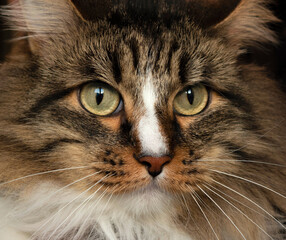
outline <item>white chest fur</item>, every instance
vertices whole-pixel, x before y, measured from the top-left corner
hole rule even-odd
[[[12,202],[12,200],[0,199],[0,210],[1,214],[0,225],[0,240],[26,240],[30,239],[45,240],[64,240],[68,239],[79,240],[118,240],[132,240],[136,239],[141,240],[192,240],[182,231],[178,230],[172,222],[172,218],[175,213],[172,207],[171,201],[162,193],[157,192],[152,194],[146,193],[131,194],[120,197],[107,198],[99,194],[92,197],[82,196],[72,191],[58,191],[56,195],[54,193],[58,190],[53,187],[47,185],[43,186],[28,199],[17,202]]]

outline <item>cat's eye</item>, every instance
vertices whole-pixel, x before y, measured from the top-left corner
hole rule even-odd
[[[200,84],[193,86],[191,86],[186,88],[182,91],[178,93],[174,100],[174,109],[176,113],[187,116],[192,116],[197,114],[203,111],[206,107],[208,103],[209,95],[208,91],[204,85]]]
[[[80,101],[83,107],[88,111],[96,115],[102,116],[106,116],[111,114],[117,112],[121,104],[121,99],[120,95],[114,88],[107,84],[102,82],[93,82],[87,84],[83,86],[80,92]]]

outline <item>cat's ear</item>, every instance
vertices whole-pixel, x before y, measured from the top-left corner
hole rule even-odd
[[[270,28],[270,24],[279,22],[278,18],[276,18],[269,8],[270,0],[240,0],[236,7],[234,8],[232,12],[219,22],[213,25],[210,29],[216,34],[221,36],[225,36],[228,41],[232,43],[232,45],[240,48],[247,46],[261,46],[261,44],[269,43],[274,44],[278,42],[274,33]],[[223,0],[217,0],[223,2]]]
[[[9,19],[14,26],[12,26],[12,30],[21,31],[28,32],[40,35],[56,33],[62,32],[66,32],[65,30],[67,23],[72,24],[73,22],[73,10],[71,6],[67,1],[63,0],[15,0],[1,13],[6,13]]]
[[[15,38],[14,36],[12,50],[20,44],[23,49],[24,42],[28,42],[26,48],[33,52],[37,52],[40,45],[44,45],[45,41],[49,38],[55,36],[63,35],[68,33],[68,28],[75,27],[79,18],[78,18],[72,5],[68,0],[9,0],[11,4],[1,9],[1,15],[8,20],[10,30],[14,32]],[[20,39],[25,39],[22,41],[15,41]]]

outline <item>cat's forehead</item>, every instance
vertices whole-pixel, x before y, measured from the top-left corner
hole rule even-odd
[[[157,29],[156,33],[152,33],[147,30],[129,28],[118,28],[114,27],[111,31],[105,33],[98,38],[95,35],[95,47],[92,60],[90,65],[99,72],[104,60],[108,67],[104,70],[112,75],[109,80],[118,84],[129,87],[141,87],[149,80],[154,84],[161,87],[171,87],[179,81],[179,77],[184,78],[182,72],[186,70],[181,70],[181,76],[178,76],[180,70],[177,68],[184,68],[187,63],[186,59],[178,63],[183,54],[188,56],[196,43],[188,43],[182,38],[178,38],[175,32],[164,27]],[[101,55],[100,59],[97,57]]]
[[[217,39],[209,37],[207,32],[188,21],[174,20],[171,25],[155,21],[148,26],[130,25],[126,26],[111,23],[108,19],[83,26],[65,38],[51,45],[42,51],[47,51],[42,66],[45,72],[54,75],[51,71],[62,72],[60,82],[67,87],[76,87],[90,81],[104,81],[122,92],[128,92],[134,100],[141,95],[137,93],[143,89],[147,82],[151,83],[156,87],[158,96],[161,100],[168,99],[175,91],[180,91],[183,87],[193,85],[199,82],[203,82],[208,84],[216,82],[220,84],[231,83],[226,79],[232,77],[236,72],[234,64],[234,57],[233,50]],[[52,56],[49,51],[54,52]]]
[[[223,67],[223,63],[229,64],[228,54],[221,55],[217,51],[226,51],[218,41],[210,39],[201,32],[199,28],[189,23],[176,22],[171,26],[167,27],[163,24],[160,25],[155,22],[148,29],[130,26],[126,27],[111,26],[107,28],[97,25],[93,41],[93,49],[89,56],[90,61],[88,65],[100,75],[104,76],[108,75],[108,81],[119,83],[126,86],[139,87],[148,79],[165,90],[187,84],[191,85],[203,80],[205,74],[219,71],[219,67],[212,69],[218,62]],[[109,29],[102,31],[100,29]],[[90,44],[90,39],[87,43]]]

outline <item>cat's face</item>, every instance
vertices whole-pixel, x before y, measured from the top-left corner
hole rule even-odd
[[[161,212],[164,200],[167,205],[170,200],[184,220],[187,214],[185,203],[190,208],[197,206],[193,196],[202,197],[208,204],[215,195],[211,190],[229,187],[245,195],[253,193],[258,198],[264,194],[242,178],[261,183],[266,179],[273,188],[278,186],[283,173],[274,167],[254,162],[282,163],[280,147],[275,136],[282,129],[279,124],[283,117],[284,107],[280,108],[280,94],[275,83],[266,78],[259,68],[242,65],[238,62],[239,48],[208,29],[201,29],[184,17],[170,24],[155,22],[147,26],[113,24],[106,20],[101,20],[94,23],[80,23],[77,28],[69,27],[66,34],[49,36],[48,41],[33,43],[35,53],[24,66],[4,64],[1,78],[6,77],[10,82],[2,81],[1,114],[3,143],[2,150],[4,160],[8,159],[9,163],[2,161],[1,166],[5,171],[0,175],[3,182],[26,175],[61,169],[71,169],[38,176],[36,181],[23,181],[34,189],[41,182],[47,181],[63,186],[74,182],[71,188],[92,193],[96,190],[106,193],[107,199],[113,195],[127,200],[135,206],[139,202],[143,202],[137,209],[147,210],[157,206]],[[23,182],[12,182],[12,189],[21,189]],[[278,129],[272,127],[277,123]]]
[[[97,172],[95,176],[88,178],[82,182],[98,181],[104,176],[109,176],[99,184],[109,188],[110,192],[129,192],[156,183],[165,190],[177,192],[188,192],[199,183],[210,181],[213,173],[207,169],[214,164],[197,161],[205,159],[231,159],[235,146],[246,141],[246,136],[242,138],[240,134],[245,134],[242,129],[252,129],[254,124],[252,118],[243,115],[250,109],[243,103],[244,96],[240,95],[242,82],[235,65],[234,55],[226,45],[206,38],[197,28],[191,25],[185,26],[174,25],[170,30],[163,26],[157,29],[157,35],[148,35],[136,30],[112,26],[107,30],[106,23],[93,26],[94,34],[89,31],[63,43],[54,43],[43,50],[40,65],[40,71],[34,72],[37,83],[29,92],[32,96],[21,119],[33,132],[34,151],[39,150],[33,158],[43,158],[39,171],[51,166],[51,162],[58,168],[80,166],[88,166],[79,172],[75,171],[72,180],[76,180],[79,174],[83,176]],[[168,157],[165,164],[155,163],[155,178],[148,173],[148,165],[142,159],[148,156],[159,162],[161,157]],[[96,102],[100,88],[104,91],[100,102]],[[73,173],[69,171],[64,178],[70,178]],[[56,55],[49,54],[52,50]]]

